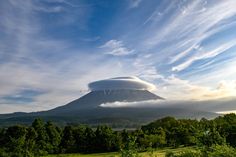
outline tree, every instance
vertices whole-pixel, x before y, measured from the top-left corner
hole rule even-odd
[[[139,157],[138,151],[137,150],[136,137],[132,136],[130,136],[126,139],[128,140],[124,143],[124,147],[122,148],[121,149],[120,154],[121,152],[121,157]]]
[[[1,128],[0,129],[0,148],[3,148],[5,144],[6,140],[5,138],[5,134],[6,130]]]
[[[96,136],[94,132],[90,127],[86,127],[84,137],[85,135],[85,139],[86,139],[84,143],[85,145],[84,150],[86,153],[93,152],[91,151],[95,149],[94,144],[95,146],[95,138]]]
[[[37,134],[37,136],[35,140],[35,150],[36,154],[43,155],[49,153],[47,152],[48,148],[48,144],[47,142],[48,136],[46,130],[44,126],[44,123],[42,119],[35,119],[33,123],[32,122],[32,126],[35,130]]]
[[[37,135],[37,134],[33,127],[28,127],[27,130],[26,138],[25,143],[25,147],[24,145],[26,152],[27,150],[29,155],[30,153],[32,157],[35,153],[34,151],[35,147],[35,142]]]
[[[51,122],[47,122],[45,125],[45,129],[47,134],[47,142],[46,140],[47,146],[47,152],[50,153],[54,153],[59,151],[58,148],[61,138],[60,136],[60,132],[58,132],[58,130],[56,126]]]
[[[76,151],[79,152],[86,152],[86,144],[87,140],[85,136],[86,126],[84,125],[79,125],[78,128],[77,126],[75,130],[74,128],[74,135],[76,142],[75,141],[76,145]]]
[[[236,139],[235,141],[236,137],[236,114],[231,113],[231,114],[224,115],[222,118],[221,116],[215,119],[214,121],[217,125],[217,129],[221,135],[225,136],[226,138],[226,142],[232,146],[236,147]]]
[[[199,136],[198,137],[198,144],[202,146],[210,147],[210,146],[218,144],[220,145],[225,144],[225,138],[220,135],[218,131],[214,128],[211,128],[211,129],[204,132],[201,132]]]
[[[113,143],[114,141],[114,151],[119,151],[121,149],[122,145],[122,137],[120,133],[121,132],[116,131],[113,133],[114,139]]]
[[[161,127],[155,130],[155,134],[146,134],[141,131],[143,130],[140,130],[137,136],[137,142],[139,145],[141,147],[145,149],[150,148],[148,147],[155,148],[160,147],[164,145],[165,143],[166,145],[166,135],[164,130]]]
[[[231,146],[236,147],[236,124],[231,126],[230,125],[227,129],[228,135],[227,134],[226,138],[227,144],[228,142]]]
[[[95,132],[96,140],[95,139],[96,147],[98,152],[102,152],[113,151],[114,149],[114,137],[113,132],[111,128],[107,126],[98,126]]]
[[[24,145],[25,147],[26,136],[27,132],[27,128],[23,126],[17,125],[15,126],[9,127],[6,132],[5,137],[6,135],[6,142],[5,147],[7,148],[6,151],[10,153],[11,151],[11,155],[8,156],[12,156],[28,156],[27,151],[26,152]]]
[[[70,153],[75,152],[75,141],[76,143],[73,130],[72,126],[66,126],[63,131],[61,141],[59,147],[60,148],[60,152],[65,153]]]

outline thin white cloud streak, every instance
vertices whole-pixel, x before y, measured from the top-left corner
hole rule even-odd
[[[199,47],[199,45],[193,45],[191,46],[182,52],[171,58],[169,63],[171,64],[177,61],[187,55],[188,53],[194,49],[198,49]]]
[[[178,48],[183,48],[185,49],[181,51],[177,54],[170,57],[170,59],[169,63],[171,64],[176,62],[183,58],[189,54],[194,53],[192,52],[198,50],[203,47],[201,47],[201,43],[209,37],[210,37],[215,34],[221,31],[223,31],[227,29],[227,28],[234,27],[236,23],[236,22],[229,22],[231,23],[223,24],[218,26],[212,30],[208,30],[210,31],[204,33],[200,36],[198,36],[195,38],[191,38],[183,41],[183,44],[180,44],[178,43],[179,46],[176,45],[178,51]],[[226,41],[228,41],[227,39]],[[218,46],[217,44],[216,46]]]
[[[122,41],[114,40],[111,40],[107,41],[103,46],[102,44],[99,48],[105,49],[107,52],[104,53],[107,54],[108,54],[116,56],[121,56],[128,55],[134,53],[134,50],[130,50],[126,47],[124,45]]]
[[[231,41],[221,45],[214,49],[209,51],[205,51],[200,48],[195,48],[198,49],[199,53],[196,54],[187,59],[187,60],[179,65],[173,67],[172,70],[173,71],[181,71],[185,69],[190,66],[190,65],[196,61],[204,59],[212,58],[222,53],[223,53],[229,49],[235,46],[236,44],[236,42],[235,41]]]
[[[148,24],[150,28],[152,28],[153,31],[153,28],[157,27],[159,21],[160,22],[162,20],[166,18],[166,14],[168,14],[176,5],[175,3],[167,1],[161,1],[163,2],[159,4],[151,14],[151,15],[147,17],[148,18],[144,21],[143,25],[147,25]]]
[[[157,79],[161,79],[165,77],[164,76],[160,74],[157,70],[157,69],[153,63],[154,62],[149,62],[150,60],[150,58],[154,57],[152,53],[148,53],[144,54],[140,54],[131,62],[133,63],[129,65],[134,67],[134,72],[133,70],[134,75],[139,77],[143,79],[151,82],[155,82]]]
[[[46,0],[47,2],[52,3],[58,3],[65,4],[71,7],[80,8],[89,7],[93,5],[96,5],[94,4],[87,4],[89,5],[85,4],[79,4],[82,2],[80,1],[76,1],[77,3],[73,3],[69,0]],[[80,3],[78,4],[77,5],[78,2]]]
[[[155,109],[171,109],[169,110],[178,109],[182,109],[195,111],[199,111],[212,112],[226,114],[235,112],[235,108],[233,105],[235,98],[230,99],[204,100],[203,101],[189,100],[167,100],[162,101],[154,100],[150,101],[130,102],[121,102],[105,103],[101,104],[100,107],[105,108],[143,108],[148,109],[146,108]]]
[[[129,0],[130,2],[130,7],[131,9],[136,8],[141,4],[142,0]]]
[[[215,113],[224,114],[228,114],[232,113],[236,114],[236,110],[233,110],[229,111],[219,111]]]
[[[100,107],[111,108],[116,108],[131,107],[135,107],[133,108],[140,107],[160,107],[169,103],[169,101],[159,100],[147,100],[149,101],[145,101],[131,102],[118,102],[106,103],[100,104]]]
[[[34,7],[35,10],[38,11],[48,13],[58,13],[63,11],[63,7],[59,6],[51,7],[49,8],[37,6],[38,7]]]
[[[199,76],[198,79],[196,79],[192,78],[191,73],[189,75],[191,76],[186,76],[190,79],[192,79],[195,84],[200,84],[204,85],[213,86],[218,82],[222,80],[236,80],[236,76],[235,69],[236,61],[233,59],[228,62],[226,61],[228,63],[222,63],[214,66],[215,69],[218,69],[216,70],[212,70],[209,72],[207,72]]]

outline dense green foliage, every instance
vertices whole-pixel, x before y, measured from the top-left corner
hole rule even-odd
[[[47,154],[64,153],[88,153],[105,152],[120,151],[122,156],[126,157],[137,156],[139,151],[145,151],[163,147],[179,147],[180,145],[187,146],[198,146],[203,149],[198,150],[182,152],[179,154],[167,153],[167,156],[171,157],[194,156],[205,156],[207,157],[216,156],[235,155],[234,153],[236,144],[236,114],[229,114],[212,120],[201,119],[201,120],[180,119],[178,120],[172,117],[167,117],[157,120],[134,131],[113,131],[110,127],[101,125],[96,128],[92,128],[84,125],[72,126],[69,125],[63,128],[57,126],[50,122],[44,122],[40,119],[35,119],[31,126],[24,126],[18,125],[0,129],[0,156],[17,156],[15,157],[39,156]]]

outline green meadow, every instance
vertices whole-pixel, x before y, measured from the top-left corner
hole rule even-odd
[[[152,152],[145,152],[139,153],[139,156],[142,157],[165,157],[166,152],[170,152],[169,151],[176,153],[187,150],[194,150],[194,147],[183,147],[181,148],[167,148],[163,149],[155,150]],[[86,154],[65,154],[51,155],[43,156],[46,157],[119,157],[122,155],[118,152],[112,152],[108,153],[102,153]]]

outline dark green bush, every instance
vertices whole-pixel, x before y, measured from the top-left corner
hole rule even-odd
[[[225,145],[214,145],[216,146],[212,146],[210,149],[207,154],[208,154],[208,157],[236,157],[236,149],[232,147]]]

